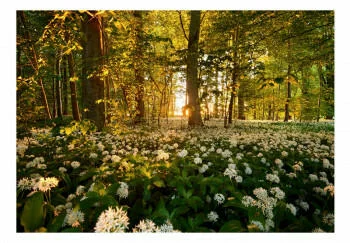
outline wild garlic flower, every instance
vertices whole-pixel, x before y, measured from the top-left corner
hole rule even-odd
[[[61,226],[65,226],[68,225],[73,227],[77,227],[82,223],[84,222],[84,213],[79,210],[77,210],[67,209],[66,211],[67,213],[64,219],[63,225]]]
[[[71,162],[71,165],[73,169],[75,169],[79,167],[80,167],[80,162],[76,161],[72,161],[74,162]]]
[[[85,189],[85,186],[79,185],[76,189],[76,195],[79,196],[83,194]]]
[[[242,183],[243,179],[242,176],[236,176],[235,179],[237,183]]]
[[[121,208],[116,207],[116,209],[109,207],[108,209],[101,213],[94,228],[94,229],[96,233],[107,232],[125,232],[126,229],[128,229],[129,221],[129,219],[126,212]]]
[[[253,206],[256,204],[256,200],[254,199],[250,196],[243,196],[242,200],[242,204],[246,207]]]
[[[309,174],[309,178],[311,182],[317,181],[318,180],[318,176],[314,174]]]
[[[98,157],[99,156],[95,153],[90,153],[89,158],[94,159]]]
[[[166,152],[162,150],[158,150],[157,153],[156,161],[157,159],[157,161],[164,160],[168,160],[169,158],[169,153],[166,153]]]
[[[214,195],[214,200],[217,201],[218,204],[220,204],[224,203],[225,199],[224,195],[219,193],[218,193]]]
[[[285,193],[278,187],[274,187],[270,189],[270,191],[276,198],[281,200],[284,199],[285,195]]]
[[[263,225],[260,221],[252,220],[251,223],[252,224],[256,226],[260,231],[265,231],[265,229]]]
[[[25,177],[21,179],[20,179],[17,184],[17,188],[22,191],[27,190],[31,190],[33,185],[33,180],[26,177]]]
[[[319,228],[315,228],[311,231],[314,233],[324,233],[325,231],[318,227]]]
[[[141,220],[138,225],[137,225],[133,228],[133,232],[145,233],[149,233],[160,232],[160,230],[152,220],[148,219],[144,220]]]
[[[217,221],[219,217],[217,213],[215,211],[211,211],[207,216],[209,220],[209,221],[214,222],[216,222]]]
[[[202,159],[198,157],[197,157],[194,159],[194,163],[197,164],[201,164],[202,163]]]
[[[250,167],[246,167],[245,169],[245,173],[248,175],[251,175],[252,173],[252,169]]]
[[[334,224],[334,214],[332,213],[328,213],[327,215],[323,216],[322,221],[324,223],[330,226],[333,226]]]
[[[287,203],[286,206],[286,208],[290,210],[291,213],[295,216],[297,211],[296,207],[292,204],[291,203]]]
[[[120,162],[121,158],[120,157],[116,155],[112,155],[111,157],[111,161],[114,163]]]
[[[67,169],[64,167],[59,167],[58,171],[59,170],[62,174],[63,173],[67,172]]]
[[[178,153],[178,156],[182,158],[183,158],[188,155],[188,151],[185,149],[184,149]]]
[[[279,183],[280,181],[279,177],[277,175],[273,174],[266,174],[266,180],[276,183]]]
[[[57,178],[53,177],[44,178],[42,176],[38,181],[37,180],[33,186],[33,189],[34,191],[39,190],[43,192],[44,192],[48,191],[57,186],[59,182]]]
[[[202,167],[201,166],[198,170],[200,171],[198,172],[202,174],[209,168],[207,164],[203,164]]]
[[[119,188],[117,190],[117,195],[121,198],[127,198],[128,196],[128,187],[127,183],[123,182],[119,182],[120,184]]]
[[[169,220],[167,220],[164,224],[159,227],[160,232],[163,233],[169,233],[178,232],[180,231],[174,230],[173,226]]]

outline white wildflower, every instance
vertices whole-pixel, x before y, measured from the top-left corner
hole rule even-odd
[[[246,167],[245,169],[245,173],[248,175],[252,174],[252,169],[250,167]]]
[[[323,222],[324,223],[330,226],[333,226],[334,224],[334,214],[332,213],[328,213],[327,215],[323,216],[322,220]]]
[[[23,178],[19,180],[17,185],[18,189],[23,191],[24,190],[31,190],[33,185],[33,180],[26,177],[24,178]]]
[[[184,149],[178,153],[178,156],[182,158],[183,158],[188,155],[188,151],[185,149]]]
[[[124,182],[120,182],[120,185],[118,189],[117,190],[117,195],[121,198],[127,198],[128,196],[128,185]]]
[[[89,158],[94,159],[98,157],[99,156],[95,153],[90,153]]]
[[[281,200],[284,199],[285,195],[285,193],[278,187],[274,187],[270,189],[270,191],[274,196],[275,194],[275,197]]]
[[[277,175],[273,174],[267,174],[266,176],[266,180],[276,183],[279,183],[280,181],[279,177]]]
[[[138,225],[135,226],[135,228],[133,228],[133,232],[139,232],[146,233],[159,232],[160,230],[155,224],[152,220],[148,219],[144,220],[141,220]]]
[[[101,213],[97,221],[95,228],[94,228],[96,233],[105,232],[124,232],[127,228],[128,230],[129,219],[126,212],[121,208],[116,207],[116,210],[111,207],[107,208],[109,209]]]
[[[217,221],[219,217],[217,213],[215,211],[211,211],[207,216],[209,220],[209,221],[214,222],[216,222]]]
[[[197,164],[201,164],[202,163],[202,159],[198,157],[194,159],[194,163]]]
[[[223,194],[218,193],[214,195],[214,200],[217,201],[218,204],[222,204],[225,200],[225,198]]]
[[[288,156],[288,152],[284,151],[281,152],[282,157],[287,157]]]
[[[203,173],[209,168],[207,164],[203,164],[203,166],[198,169],[199,171],[199,173]]]
[[[236,176],[235,179],[237,183],[241,183],[243,180],[242,176]]]
[[[80,167],[80,162],[76,161],[72,161],[74,162],[71,162],[71,166],[75,169],[79,167]]]
[[[44,178],[42,177],[33,185],[33,189],[34,191],[39,190],[43,192],[44,192],[48,191],[57,186],[59,182],[57,178],[53,177]]]
[[[62,174],[63,173],[67,172],[67,169],[64,167],[59,167],[58,171],[59,170]]]
[[[77,210],[67,209],[67,213],[64,219],[63,226],[69,225],[70,226],[75,227],[79,227],[77,226],[81,225],[79,224],[84,222],[84,213],[79,210]]]
[[[76,189],[76,195],[79,196],[83,194],[85,189],[85,186],[79,185]]]
[[[311,182],[317,181],[318,180],[318,176],[314,174],[309,174],[309,178]]]
[[[243,196],[242,201],[242,203],[245,207],[254,206],[256,202],[251,196]]]
[[[252,224],[256,226],[260,231],[265,231],[265,229],[263,225],[260,221],[252,220],[251,223]]]
[[[297,211],[295,206],[292,204],[291,203],[287,203],[286,205],[286,209],[287,207],[294,216],[295,216]]]
[[[324,158],[322,162],[323,162],[323,167],[325,168],[329,168],[330,167],[330,163],[328,159]]]

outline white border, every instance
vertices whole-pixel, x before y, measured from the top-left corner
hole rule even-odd
[[[1,100],[1,130],[3,135],[1,141],[1,151],[6,152],[1,161],[2,170],[1,183],[2,187],[1,194],[1,206],[2,216],[0,220],[1,238],[7,242],[18,241],[38,242],[67,240],[83,242],[108,241],[119,242],[142,241],[162,242],[201,241],[215,241],[282,242],[327,242],[342,241],[347,237],[349,214],[347,193],[349,192],[348,185],[350,185],[347,174],[350,170],[350,156],[346,153],[349,149],[349,142],[347,141],[350,137],[349,121],[350,104],[349,100],[350,84],[349,72],[350,68],[350,57],[349,48],[350,42],[348,30],[350,12],[345,5],[346,1],[312,0],[275,1],[261,0],[236,0],[193,1],[187,0],[165,1],[135,1],[131,0],[125,1],[112,0],[108,1],[67,0],[53,1],[26,1],[8,1],[0,16],[2,25],[0,50],[1,56],[0,96]],[[190,234],[152,235],[120,234],[116,235],[100,234],[32,234],[16,233],[15,180],[16,175],[15,154],[16,119],[15,62],[16,38],[15,11],[20,9],[31,10],[70,9],[129,9],[158,10],[181,9],[195,9],[218,10],[228,9],[237,10],[268,10],[272,9],[279,10],[335,10],[336,22],[335,32],[336,64],[335,74],[336,104],[336,160],[335,164],[336,176],[336,198],[335,215],[336,233],[326,234],[274,233],[270,234],[255,233],[219,234]]]

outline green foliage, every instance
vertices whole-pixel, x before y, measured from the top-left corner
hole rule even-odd
[[[33,232],[42,226],[44,222],[44,196],[42,192],[36,192],[29,196],[25,202],[23,210],[21,214],[21,224],[26,232]]]

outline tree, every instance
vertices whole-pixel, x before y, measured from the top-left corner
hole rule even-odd
[[[200,11],[191,11],[191,18],[189,31],[188,44],[187,60],[186,85],[188,97],[188,108],[189,112],[188,125],[191,127],[198,126],[202,126],[203,124],[201,117],[200,108],[200,102],[198,93],[199,89],[198,70],[198,45],[200,29],[200,15],[201,17]]]
[[[103,43],[102,22],[102,18],[97,11],[91,11],[84,14],[83,28],[84,38],[84,45],[83,63],[84,67],[83,84],[83,98],[84,113],[86,118],[92,120],[96,125],[98,130],[101,130],[105,125],[105,117],[104,94],[104,80],[101,75],[103,64]]]

